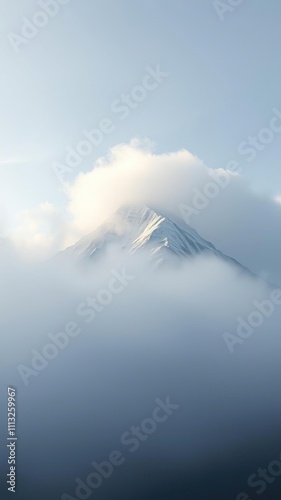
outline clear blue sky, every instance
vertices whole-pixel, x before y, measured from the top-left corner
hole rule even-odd
[[[116,128],[91,155],[84,160],[82,169],[87,170],[99,156],[104,155],[110,147],[135,137],[147,137],[156,143],[156,151],[163,152],[185,148],[197,155],[210,167],[224,166],[228,160],[237,159],[245,166],[244,172],[255,188],[274,194],[281,193],[281,171],[280,158],[281,132],[250,164],[237,153],[237,145],[249,136],[268,126],[274,108],[281,110],[280,61],[281,37],[280,32],[281,4],[279,0],[245,0],[220,21],[211,0],[73,0],[61,7],[59,13],[15,54],[7,36],[9,32],[20,33],[23,24],[22,17],[30,19],[39,9],[38,2],[33,0],[15,0],[8,2],[1,0],[0,4],[6,13],[0,18],[1,41],[0,47],[1,65],[0,96],[1,102],[0,125],[0,195],[10,209],[31,208],[44,201],[63,203],[63,194],[51,168],[52,160],[63,161],[65,146],[74,146],[82,139],[81,131],[86,128],[95,128],[103,117],[112,117],[111,106],[112,102],[141,82],[146,72],[145,67],[158,65],[171,75],[122,121],[115,117]]]

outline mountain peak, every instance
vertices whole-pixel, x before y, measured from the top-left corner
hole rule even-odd
[[[165,214],[158,210],[147,206],[125,205],[119,208],[108,220],[91,233],[83,237],[74,245],[68,248],[63,254],[75,260],[82,261],[96,258],[102,255],[110,245],[115,245],[129,255],[135,253],[146,250],[153,260],[164,261],[178,260],[204,253],[211,254],[235,264],[244,269],[233,259],[223,254],[211,243],[200,236],[197,231],[173,214]]]

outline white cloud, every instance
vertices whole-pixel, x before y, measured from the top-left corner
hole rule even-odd
[[[21,255],[26,257],[43,259],[48,257],[53,251],[58,251],[64,240],[64,236],[66,227],[64,218],[58,209],[55,208],[52,204],[45,202],[36,209],[20,211],[18,215],[19,224],[11,236],[11,239]]]
[[[168,208],[173,208],[177,198],[184,195],[188,188],[187,177],[193,175],[199,178],[205,172],[202,162],[187,151],[183,150],[174,153],[157,155],[147,149],[142,149],[140,145],[134,142],[128,145],[120,145],[112,149],[108,157],[97,161],[92,171],[80,174],[72,185],[68,186],[66,190],[69,200],[69,209],[72,214],[75,227],[82,232],[89,231],[101,223],[122,204],[135,203],[145,204]]]

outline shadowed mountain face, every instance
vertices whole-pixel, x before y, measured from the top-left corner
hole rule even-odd
[[[191,227],[175,215],[165,215],[148,207],[125,206],[120,208],[111,218],[94,231],[60,254],[74,260],[81,261],[95,258],[102,255],[111,244],[131,255],[146,250],[154,261],[158,263],[165,262],[176,262],[183,258],[195,256],[202,253],[214,255],[235,265],[246,272],[246,269],[236,261],[220,252],[213,244],[203,238]]]

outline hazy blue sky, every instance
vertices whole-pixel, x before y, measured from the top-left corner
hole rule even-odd
[[[272,108],[281,110],[280,71],[280,29],[281,5],[278,0],[245,0],[220,20],[211,0],[70,0],[53,19],[15,53],[7,36],[11,31],[20,35],[24,17],[30,19],[40,9],[36,0],[15,0],[7,2],[0,2],[6,14],[0,18],[1,42],[0,48],[2,77],[0,83],[1,112],[0,117],[0,195],[9,209],[31,208],[44,201],[63,203],[63,194],[51,167],[53,161],[63,161],[67,144],[73,147],[82,139],[81,130],[97,127],[101,119],[108,117],[114,120],[115,130],[84,160],[82,170],[90,169],[94,161],[112,146],[135,137],[147,137],[156,143],[156,152],[163,152],[185,148],[197,155],[210,167],[224,166],[228,160],[237,159],[245,166],[244,172],[255,188],[275,195],[281,192],[280,153],[281,133],[250,163],[236,151],[238,144],[268,125],[273,115]],[[147,66],[154,67],[158,64],[169,75],[157,89],[150,92],[145,100],[123,121],[111,111],[112,102],[142,82]]]

